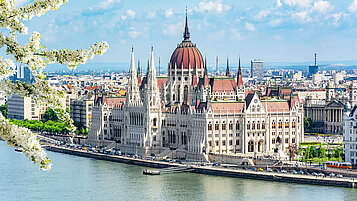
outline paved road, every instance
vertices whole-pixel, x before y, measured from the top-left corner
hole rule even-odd
[[[336,136],[330,137],[313,136],[307,136],[306,134],[305,138],[305,142],[313,142],[330,143],[341,143],[343,140],[342,136],[334,137]]]

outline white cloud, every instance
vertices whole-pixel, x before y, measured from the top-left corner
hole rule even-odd
[[[246,29],[248,29],[250,31],[255,31],[255,26],[254,25],[247,22],[246,21],[245,27],[246,25]]]
[[[270,14],[270,11],[268,10],[261,10],[255,17],[256,20],[258,20],[262,19],[266,17]]]
[[[127,18],[127,16],[126,15],[122,15],[121,18],[122,20],[126,20]]]
[[[154,11],[150,12],[148,12],[148,18],[151,19],[155,17],[156,16],[156,12]]]
[[[329,18],[333,20],[333,24],[335,25],[339,24],[337,23],[342,19],[340,18],[344,18],[348,16],[348,14],[341,12],[337,13],[335,13],[331,15],[330,16]]]
[[[105,0],[107,1],[103,1],[99,3],[98,7],[103,9],[107,9],[113,5],[113,4],[118,3],[121,1],[119,0]]]
[[[173,9],[171,8],[166,10],[165,11],[165,17],[168,18],[172,16],[173,14]]]
[[[140,35],[140,32],[136,31],[134,27],[131,27],[129,32],[128,33],[131,38],[138,38],[136,37]]]
[[[234,28],[232,29],[231,30],[232,37],[233,35],[235,39],[236,38],[238,40],[243,40],[243,36],[242,38],[241,33],[239,33],[238,29]]]
[[[312,6],[312,11],[316,11],[321,13],[325,13],[330,11],[333,10],[333,6],[327,1],[320,0],[316,2],[314,2],[313,8]]]
[[[276,19],[272,20],[268,23],[271,27],[275,27],[281,25],[282,21],[282,19]]]
[[[298,20],[299,21],[304,23],[307,22],[311,21],[311,17],[309,16],[309,12],[307,11],[301,11],[299,12],[293,13],[292,16],[293,18]]]
[[[312,3],[313,0],[284,0],[284,3],[289,6],[294,6],[305,7],[309,7]]]
[[[282,6],[281,0],[277,0],[276,4],[276,8],[277,6],[278,8]]]
[[[349,11],[353,12],[357,12],[357,0],[354,0],[350,5],[348,9],[349,9]]]
[[[127,16],[132,17],[130,18],[135,18],[136,13],[132,10],[127,10],[127,13],[126,11]]]
[[[222,0],[217,0],[215,1],[201,1],[198,6],[195,10],[198,12],[213,11],[220,12],[229,10],[232,7],[227,5],[222,4]]]
[[[165,35],[176,36],[183,32],[183,27],[184,27],[182,22],[181,22],[174,24],[170,24],[164,27],[166,27],[167,28],[163,29],[163,34]]]

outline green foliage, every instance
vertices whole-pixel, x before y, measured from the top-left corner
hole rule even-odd
[[[56,113],[52,108],[48,108],[42,117],[42,121],[44,122],[51,121],[58,121],[59,119]]]
[[[325,148],[320,146],[319,150],[319,154],[321,158],[325,158],[326,156],[326,149]]]
[[[341,154],[341,152],[339,148],[334,149],[334,150],[333,154],[334,152],[333,156],[336,158],[339,158]]]
[[[310,158],[313,158],[318,157],[318,152],[315,146],[311,146],[310,151]]]
[[[60,122],[48,121],[44,123],[42,121],[34,120],[28,120],[26,119],[22,121],[22,120],[11,119],[10,122],[16,125],[30,129],[34,131],[43,131],[51,133],[62,133],[62,134],[70,132],[68,130],[63,123]]]
[[[0,111],[5,118],[8,118],[8,107],[7,103],[5,104],[0,106]]]

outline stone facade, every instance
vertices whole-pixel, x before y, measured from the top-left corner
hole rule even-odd
[[[107,96],[104,94],[96,95],[93,108],[93,121],[88,140],[89,143],[116,147],[125,153],[145,155],[170,156],[175,149],[175,156],[180,156],[194,160],[208,160],[208,153],[256,155],[287,156],[289,144],[298,144],[304,140],[303,125],[303,106],[298,100],[297,96],[291,95],[283,99],[271,97],[259,97],[255,92],[246,92],[243,84],[241,70],[239,65],[238,75],[236,79],[229,75],[212,77],[208,76],[206,64],[196,46],[191,43],[186,20],[184,39],[174,52],[168,66],[168,77],[157,77],[154,62],[154,54],[152,49],[150,63],[146,76],[141,76],[140,71],[136,70],[133,50],[131,54],[130,71],[127,94],[122,97]]]

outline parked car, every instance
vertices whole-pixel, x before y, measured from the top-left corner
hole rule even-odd
[[[304,172],[305,175],[310,175],[310,173],[308,172]]]
[[[342,178],[344,177],[340,174],[337,174],[336,177],[338,178]]]
[[[299,171],[296,173],[300,174],[304,174],[304,172],[303,171]]]
[[[274,171],[270,168],[267,168],[266,171],[268,172],[272,172]]]
[[[275,169],[274,172],[278,172],[279,174],[280,170],[279,169]]]
[[[329,176],[332,177],[336,176],[334,173],[330,173]]]
[[[279,172],[283,173],[287,173],[287,171],[286,170],[282,170]]]
[[[291,170],[290,173],[293,174],[297,174],[297,171],[293,170]]]
[[[265,171],[261,168],[258,168],[257,171]]]
[[[316,172],[312,172],[311,175],[316,176],[317,176],[317,173]]]
[[[243,167],[242,169],[247,170],[248,168],[247,167]]]
[[[319,173],[316,175],[324,177],[325,175],[323,173]]]
[[[257,168],[252,168],[253,171],[257,171]]]

